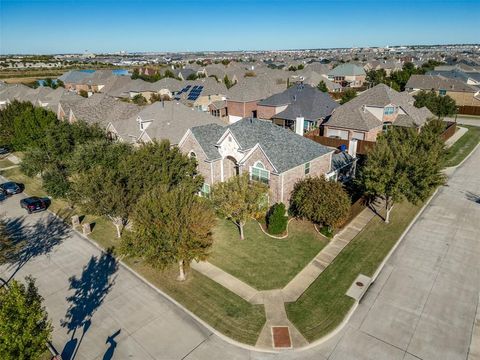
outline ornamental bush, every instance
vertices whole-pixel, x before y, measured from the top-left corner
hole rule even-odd
[[[272,234],[280,234],[286,231],[288,219],[286,215],[286,206],[282,203],[275,203],[270,209],[267,214],[266,220],[268,232]]]

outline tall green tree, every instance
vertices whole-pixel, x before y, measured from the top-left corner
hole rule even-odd
[[[227,88],[228,89],[232,87],[233,85],[231,81],[228,77],[228,75],[225,75],[223,79],[223,81],[225,85]]]
[[[248,219],[266,212],[268,205],[267,201],[268,187],[264,184],[254,181],[250,181],[248,173],[232,177],[226,181],[218,183],[213,186],[211,198],[215,208],[221,215],[235,223],[239,229],[241,239],[244,240],[244,226]]]
[[[86,212],[95,215],[105,216],[109,218],[116,228],[118,237],[121,237],[123,229],[128,223],[130,215],[137,199],[127,171],[118,164],[113,164],[108,167],[98,165],[88,171],[79,174],[74,178],[72,199]]]
[[[345,91],[344,91],[340,101],[340,104],[344,104],[351,100],[357,96],[357,92],[353,89],[350,89],[350,88]]]
[[[291,206],[291,210],[296,216],[307,219],[315,223],[334,228],[344,223],[348,217],[351,203],[350,199],[340,182],[329,181],[322,176],[320,177],[308,177],[296,183],[292,192],[290,202]]]
[[[432,90],[428,92],[422,90],[414,95],[415,101],[414,105],[419,108],[423,107],[427,107],[433,114],[437,115],[438,119],[446,117],[455,115],[457,111],[456,101],[447,95],[443,96],[439,95],[434,91]]]
[[[164,185],[158,186],[146,193],[140,198],[133,214],[133,228],[132,233],[122,239],[121,251],[128,256],[138,256],[144,258],[151,266],[162,269],[176,263],[179,267],[179,274],[177,280],[182,281],[186,279],[185,268],[193,260],[203,260],[208,256],[209,250],[213,242],[212,229],[216,219],[210,204],[204,199],[196,195],[197,189],[187,184],[183,184],[170,189]]]
[[[317,89],[321,91],[326,93],[327,91],[328,93],[328,89],[324,80],[321,80],[317,86]]]
[[[15,280],[10,281],[8,285],[0,288],[0,358],[6,360],[30,360],[39,359],[42,354],[47,350],[47,342],[50,341],[53,328],[48,318],[48,315],[43,305],[43,299],[36,288],[34,279],[27,276],[25,285]]]
[[[440,136],[442,126],[437,122],[431,122],[423,127],[420,133],[413,129],[393,127],[385,134],[379,137],[375,147],[368,153],[366,162],[360,173],[359,181],[365,190],[366,195],[373,197],[380,197],[384,199],[386,213],[385,222],[389,223],[390,213],[395,204],[405,199],[414,204],[427,199],[434,189],[445,180],[441,172],[445,155],[443,141]]]

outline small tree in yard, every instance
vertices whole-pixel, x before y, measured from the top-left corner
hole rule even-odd
[[[274,234],[280,234],[286,231],[287,228],[288,218],[286,215],[286,209],[285,204],[281,203],[277,203],[272,206],[267,214],[266,220],[269,233]]]
[[[88,93],[87,91],[82,89],[82,90],[79,91],[79,95],[85,98],[88,98]]]
[[[345,222],[349,214],[351,202],[349,197],[340,183],[331,181],[323,177],[308,177],[296,183],[290,200],[291,206],[291,210],[295,215],[309,220],[315,223],[324,225],[330,227],[335,227],[340,225]]]
[[[347,89],[343,94],[340,101],[340,104],[344,104],[351,100],[357,96],[357,92],[353,89]]]
[[[138,256],[144,258],[152,266],[162,269],[171,264],[178,263],[179,267],[179,273],[178,280],[185,281],[185,268],[193,259],[202,260],[206,258],[213,242],[212,231],[216,219],[209,203],[204,199],[195,194],[199,190],[187,185],[183,184],[170,190],[164,185],[155,188],[140,198],[133,214],[133,232],[123,239],[121,251],[125,254],[131,256]]]
[[[415,101],[414,105],[419,108],[423,107],[427,107],[433,114],[437,115],[438,119],[448,116],[452,116],[456,114],[457,110],[456,103],[454,99],[447,95],[443,96],[438,95],[433,91],[426,92],[422,90],[418,94],[414,95]]]
[[[249,218],[265,213],[267,204],[265,200],[268,193],[268,187],[264,184],[254,181],[250,181],[248,173],[238,176],[234,176],[225,182],[221,182],[215,185],[212,190],[211,198],[215,208],[221,215],[235,223],[238,227],[240,232],[240,238],[244,240],[244,226]]]
[[[317,89],[320,91],[324,92],[328,92],[328,89],[326,85],[325,81],[321,80],[317,86]]]
[[[42,304],[43,299],[38,292],[33,278],[27,276],[25,285],[14,280],[10,281],[8,287],[6,286],[0,289],[0,358],[4,360],[31,360],[38,359],[47,350],[47,341],[51,339],[52,325],[48,319],[48,315]]]

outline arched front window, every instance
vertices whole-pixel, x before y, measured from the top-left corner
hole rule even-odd
[[[250,169],[250,179],[254,181],[258,181],[268,185],[269,183],[270,173],[265,167],[261,161],[257,161]]]
[[[188,156],[191,158],[197,159],[197,156],[195,152],[194,151],[190,151]]]

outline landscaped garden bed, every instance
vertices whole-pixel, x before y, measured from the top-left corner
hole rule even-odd
[[[238,229],[232,222],[225,220],[219,220],[214,232],[214,242],[209,262],[221,268],[227,272],[257,289],[262,290],[282,288],[311,261],[329,241],[318,233],[310,222],[293,220],[288,224],[288,237],[281,239],[275,239],[263,233],[256,221],[252,220],[245,225],[245,239],[240,241]]]

